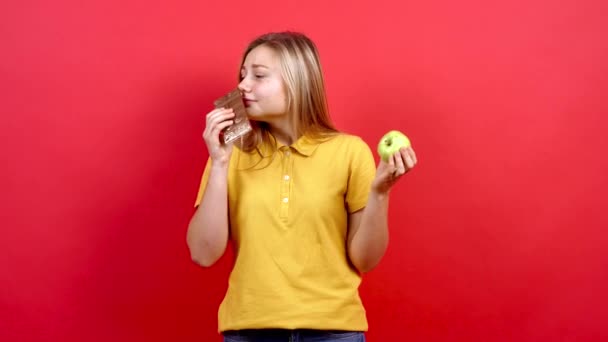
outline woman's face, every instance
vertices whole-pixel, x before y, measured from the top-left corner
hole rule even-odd
[[[277,55],[271,48],[261,45],[250,51],[246,57],[241,70],[242,81],[239,83],[238,87],[242,94],[245,106],[248,114],[251,119],[259,121],[271,121],[286,115],[286,95],[281,74],[281,68],[279,59]]]

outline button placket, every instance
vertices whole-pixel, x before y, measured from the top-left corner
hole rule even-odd
[[[282,169],[281,190],[280,218],[287,218],[288,214],[289,204],[290,200],[291,176],[290,176],[292,160],[290,151],[288,147],[283,147]]]

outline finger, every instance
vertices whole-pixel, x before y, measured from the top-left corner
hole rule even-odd
[[[402,156],[400,151],[398,152],[396,152],[393,156],[395,160],[396,168],[396,176],[398,176],[404,174],[406,170]]]
[[[208,121],[206,125],[205,132],[211,133],[219,123],[229,120],[233,119],[235,115],[233,112],[218,112],[220,113],[216,113],[208,118]]]
[[[220,132],[224,129],[233,124],[235,122],[232,120],[227,120],[217,124],[211,131],[211,136],[215,138],[215,137],[219,137]]]
[[[224,108],[216,108],[206,114],[206,121],[209,121],[209,119],[215,116],[219,113],[223,112],[226,109]]]
[[[402,158],[408,170],[414,167],[414,163],[415,164],[410,154],[408,149],[403,148],[400,151]]]
[[[203,137],[213,135],[213,131],[218,123],[231,119],[235,116],[234,112],[232,108],[216,108],[207,114],[206,119],[206,124],[203,135]]]
[[[204,134],[203,136],[208,145],[211,146],[215,145],[220,144],[220,134],[222,130],[231,125],[235,122],[231,120],[227,120],[229,121],[224,121],[215,126]]]
[[[395,172],[395,162],[394,157],[392,154],[388,159],[387,163],[388,167],[388,170],[391,174]]]
[[[209,123],[215,120],[217,120],[217,118],[227,114],[229,113],[233,113],[233,111],[231,108],[225,109],[227,108],[221,108],[213,110],[209,113],[208,114],[206,118],[206,122]]]
[[[411,157],[415,165],[416,163],[417,165],[417,159],[416,154],[413,148],[409,147],[408,150]]]
[[[230,117],[234,116],[234,111],[230,108],[226,109],[218,109],[220,110],[210,112],[207,117],[207,124],[210,125],[215,122],[220,122],[226,120],[226,118],[230,118]]]

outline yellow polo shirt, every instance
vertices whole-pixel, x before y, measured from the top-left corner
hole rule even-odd
[[[349,263],[346,248],[348,214],[364,208],[375,173],[375,162],[369,146],[359,137],[345,134],[339,134],[325,141],[315,141],[304,136],[290,146],[279,145],[275,153],[270,146],[261,146],[255,151],[248,153],[234,147],[228,171],[228,191],[230,234],[235,246],[235,264],[229,278],[229,286],[218,313],[219,331],[268,328],[366,331],[368,327],[364,308],[358,293],[361,277],[357,270]],[[211,165],[208,160],[195,205],[201,202]]]

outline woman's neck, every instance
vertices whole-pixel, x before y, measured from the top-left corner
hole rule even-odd
[[[299,138],[298,134],[297,134],[294,129],[292,124],[286,121],[279,122],[268,122],[270,133],[281,143],[287,146],[289,146],[296,142]]]

